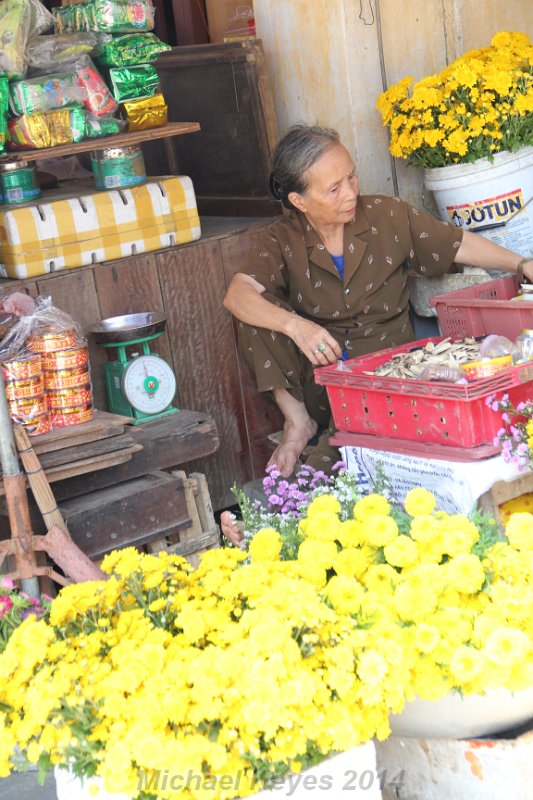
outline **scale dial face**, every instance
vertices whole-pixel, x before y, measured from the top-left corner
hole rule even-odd
[[[126,399],[135,410],[147,415],[160,413],[170,405],[176,392],[176,380],[172,369],[166,361],[156,355],[138,355],[127,365],[122,378],[122,390]]]

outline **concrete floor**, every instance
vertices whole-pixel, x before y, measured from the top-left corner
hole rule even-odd
[[[38,782],[37,777],[37,772],[31,771],[29,772],[17,773],[7,778],[0,779],[0,800],[56,800],[55,780],[52,773],[48,774],[45,785],[41,787]]]

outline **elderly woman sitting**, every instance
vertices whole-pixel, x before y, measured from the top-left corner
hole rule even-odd
[[[398,198],[379,195],[360,195],[355,163],[333,129],[302,126],[294,126],[279,142],[273,156],[271,190],[290,212],[270,225],[251,252],[246,270],[233,276],[223,304],[239,321],[240,346],[246,360],[254,372],[260,392],[271,392],[285,419],[283,438],[268,463],[276,463],[284,477],[291,474],[306,444],[321,429],[326,429],[307,462],[325,469],[339,457],[328,445],[330,411],[325,389],[314,382],[313,368],[414,340],[409,314],[408,275],[442,276],[457,263],[515,272],[520,268],[528,278],[533,279],[533,258],[524,258],[476,234],[469,233],[418,210]]]

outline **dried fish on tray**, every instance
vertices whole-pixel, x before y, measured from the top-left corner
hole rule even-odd
[[[374,372],[364,372],[370,374],[395,378],[404,378],[419,379],[428,368],[437,367],[441,370],[447,368],[451,371],[457,369],[466,362],[480,360],[480,349],[479,342],[472,338],[456,341],[446,338],[439,342],[428,342],[423,346],[404,352],[394,354],[390,360],[376,368]]]

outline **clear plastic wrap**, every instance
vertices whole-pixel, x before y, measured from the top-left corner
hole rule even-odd
[[[79,85],[76,74],[66,72],[56,73],[18,81],[11,83],[9,97],[10,107],[14,115],[19,116],[26,114],[42,113],[47,111],[74,105],[82,106],[87,96],[87,92],[85,88]]]
[[[0,358],[11,420],[22,425],[33,435],[49,432],[53,427],[63,427],[88,421],[92,417],[93,407],[87,343],[80,326],[66,313],[52,305],[51,298],[38,298],[32,310],[27,306],[26,311],[12,326],[0,344]]]
[[[58,32],[80,31],[84,30],[101,31],[112,33],[122,33],[151,31],[154,26],[154,9],[152,0],[88,0],[84,3],[54,9],[55,24]]]
[[[125,127],[125,121],[111,116],[95,116],[84,108],[77,108],[71,109],[65,108],[40,114],[26,115],[10,120],[8,130],[8,149],[15,151],[49,148],[62,144],[67,144],[101,136],[115,135]]]
[[[74,33],[39,36],[31,40],[28,46],[27,57],[28,65],[31,70],[38,70],[50,72],[57,70],[58,66],[66,62],[74,61],[84,54],[92,52],[95,48],[105,45],[112,37],[108,35],[89,32]]]
[[[0,4],[0,70],[6,73],[10,79],[22,79],[26,73],[26,50],[29,39],[50,29],[53,24],[53,17],[39,0],[3,0]]]
[[[132,66],[143,63],[155,62],[161,53],[170,50],[170,46],[161,42],[154,33],[133,33],[109,37],[110,41],[97,48],[94,55],[98,64],[111,67],[123,67]]]
[[[86,97],[84,101],[84,105],[90,112],[96,116],[102,116],[111,114],[117,110],[118,106],[103,78],[98,71],[89,55],[83,55],[70,67],[76,75],[79,83],[86,91]]]

